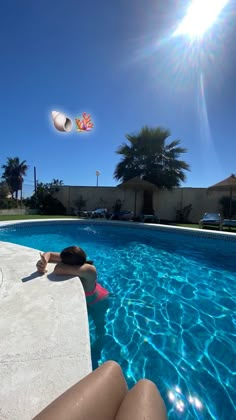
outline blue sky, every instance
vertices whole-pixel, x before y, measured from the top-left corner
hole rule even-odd
[[[61,179],[67,185],[96,185],[96,170],[100,171],[99,186],[112,186],[118,183],[113,177],[114,168],[121,158],[114,152],[125,139],[125,134],[138,132],[144,125],[155,126],[159,125],[170,129],[172,135],[170,139],[180,139],[182,146],[188,150],[183,158],[192,166],[184,186],[195,187],[207,187],[236,172],[236,117],[236,82],[235,1],[229,1],[216,25],[208,32],[203,40],[193,44],[185,37],[174,38],[170,37],[185,12],[188,1],[130,0],[89,0],[85,1],[75,0],[13,0],[1,2],[0,27],[1,64],[0,92],[1,132],[0,165],[5,164],[7,157],[18,156],[30,165],[25,181],[25,196],[33,189],[33,167],[37,168],[38,181],[49,182],[54,178]],[[54,128],[49,114],[54,109],[63,112],[73,119],[85,111],[91,113],[95,126],[93,132],[81,134],[74,130],[70,133],[58,133]]]

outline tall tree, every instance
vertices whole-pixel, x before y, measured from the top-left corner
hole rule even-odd
[[[63,186],[63,181],[54,178],[52,182],[48,183],[37,182],[37,186],[36,190],[33,195],[29,198],[25,200],[25,204],[31,208],[35,208],[39,209],[40,213],[43,214],[57,215],[62,215],[66,213],[66,209],[63,205],[58,199],[54,197],[54,194],[60,190],[61,186]]]
[[[8,197],[10,193],[9,187],[8,186],[6,182],[5,181],[1,181],[3,182],[0,182],[0,200],[3,199],[8,198]]]
[[[58,179],[53,179],[52,182],[48,183],[37,182],[37,190],[33,195],[32,197],[36,197],[38,200],[39,198],[41,199],[48,195],[53,195],[54,193],[59,191],[61,186],[63,186],[63,181]]]
[[[164,188],[171,189],[180,186],[181,181],[185,181],[186,178],[185,171],[190,170],[189,165],[184,161],[179,159],[182,154],[186,152],[185,148],[180,147],[180,140],[174,140],[167,144],[167,140],[170,135],[170,131],[161,127],[151,128],[144,126],[138,134],[129,134],[125,136],[129,144],[124,143],[119,147],[116,153],[123,156],[121,160],[117,165],[114,172],[114,178],[123,182],[137,176],[155,184],[160,188]]]
[[[20,161],[19,157],[14,157],[16,158],[8,158],[6,164],[1,166],[4,171],[2,177],[6,182],[8,185],[13,198],[15,192],[15,197],[17,200],[18,196],[18,192],[20,189],[21,193],[21,199],[22,197],[22,191],[24,178],[23,178],[26,174],[27,169],[28,170],[29,166],[27,165],[25,160],[21,162]]]

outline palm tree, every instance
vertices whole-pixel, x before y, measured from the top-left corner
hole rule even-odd
[[[154,184],[160,188],[164,188],[171,189],[180,186],[181,182],[186,180],[185,170],[190,170],[189,165],[184,161],[178,158],[187,150],[179,146],[180,140],[175,140],[167,144],[166,142],[170,134],[169,130],[160,127],[152,128],[145,126],[141,130],[137,135],[126,135],[129,144],[123,143],[116,152],[124,157],[117,165],[114,172],[114,178],[123,182],[127,181],[133,177],[138,176]]]
[[[8,185],[13,198],[15,192],[15,198],[18,199],[18,192],[20,189],[21,193],[21,200],[22,198],[22,190],[24,178],[22,177],[25,176],[27,170],[28,170],[29,166],[27,165],[25,160],[21,162],[20,161],[19,157],[14,157],[16,158],[7,158],[7,163],[4,165],[2,165],[2,169],[4,169],[3,173],[2,178],[6,180],[6,182]]]

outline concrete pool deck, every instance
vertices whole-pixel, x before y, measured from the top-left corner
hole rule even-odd
[[[49,272],[44,275],[37,274],[35,265],[39,257],[39,252],[33,249],[5,242],[0,242],[0,375],[1,379],[0,398],[0,420],[31,419],[54,399],[85,376],[92,371],[89,331],[86,304],[82,286],[78,278],[60,277],[60,281],[52,272],[55,264],[49,264]]]

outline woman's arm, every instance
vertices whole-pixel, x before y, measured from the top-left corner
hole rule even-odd
[[[61,260],[60,253],[56,252],[46,252],[42,254],[41,253],[41,258],[45,259],[47,263],[57,263],[61,262]]]
[[[78,276],[83,278],[87,278],[87,277],[96,279],[96,270],[95,266],[89,264],[85,264],[80,267],[80,266],[59,263],[55,266],[54,271],[54,273],[58,275],[69,275]]]
[[[61,261],[60,254],[61,253],[49,252],[45,252],[44,254],[40,253],[41,259],[37,262],[36,266],[38,271],[41,273],[46,273],[47,271],[47,265],[49,262],[53,263],[57,263]]]

